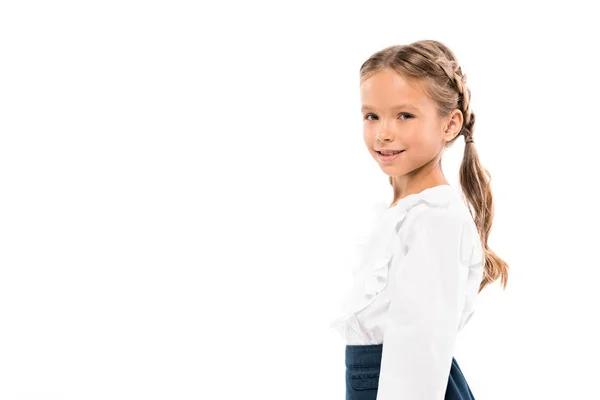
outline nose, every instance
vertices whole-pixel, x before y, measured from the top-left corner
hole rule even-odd
[[[378,131],[377,130],[376,136],[376,140],[379,142],[389,141],[392,139],[392,135],[388,133],[384,126],[383,127],[383,123]]]

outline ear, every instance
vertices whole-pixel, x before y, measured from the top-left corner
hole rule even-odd
[[[448,142],[455,138],[460,132],[462,128],[463,122],[463,116],[462,112],[458,109],[454,109],[451,113],[447,118],[444,128],[443,139],[444,141]]]

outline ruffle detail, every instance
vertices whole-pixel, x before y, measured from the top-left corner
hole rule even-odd
[[[355,289],[363,288],[362,296],[353,292],[354,298],[348,299],[345,313],[334,321],[330,326],[338,330],[348,343],[354,341],[360,341],[360,336],[364,340],[369,338],[368,332],[364,330],[356,316],[360,312],[373,303],[377,297],[388,285],[390,270],[394,256],[399,256],[399,239],[398,234],[400,227],[411,209],[419,204],[424,203],[437,207],[442,207],[448,205],[449,197],[443,190],[453,190],[450,185],[442,185],[428,189],[416,194],[410,195],[402,199],[393,207],[382,201],[375,204],[373,208],[375,218],[373,226],[366,237],[356,245],[358,261],[352,265],[352,272],[356,283]]]
[[[382,258],[373,263],[372,272],[365,281],[365,294],[369,299],[379,294],[387,285],[391,255]]]
[[[358,279],[359,272],[364,269],[369,257],[372,257],[372,250],[377,241],[381,239],[381,227],[386,221],[389,205],[383,201],[379,201],[368,207],[368,216],[366,220],[363,224],[352,248],[354,251],[352,261],[348,263],[349,269],[352,273],[355,280]]]
[[[354,270],[355,290],[351,293],[355,296],[349,299],[346,318],[352,317],[370,305],[386,287],[388,283],[391,264],[394,254],[392,247],[394,244],[393,240],[397,236],[392,233],[389,219],[384,223],[379,225],[363,248],[363,252],[360,263],[356,263]],[[362,289],[362,296],[356,293]]]

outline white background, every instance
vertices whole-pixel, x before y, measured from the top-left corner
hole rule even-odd
[[[483,164],[492,174],[496,213],[489,246],[510,264],[509,287],[503,292],[498,282],[481,292],[476,314],[460,335],[456,355],[477,400],[599,398],[598,253],[598,64],[596,15],[581,2],[464,3],[358,2],[3,1],[0,7],[0,399],[36,400],[59,399],[342,399],[344,395],[344,342],[328,325],[337,312],[343,288],[349,278],[345,267],[366,203],[391,196],[388,180],[364,148],[357,73],[362,62],[381,47],[424,39],[439,39],[455,52],[467,77],[478,122],[473,136]],[[448,180],[455,185],[464,144],[461,139],[445,154],[444,167]]]

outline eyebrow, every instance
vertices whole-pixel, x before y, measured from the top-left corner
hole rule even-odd
[[[416,107],[410,104],[401,104],[391,107],[391,110],[395,110],[403,108],[404,109],[411,109],[417,111],[419,111],[420,110]],[[364,111],[368,109],[370,110],[374,108],[369,105],[364,105],[361,107],[361,111]]]

